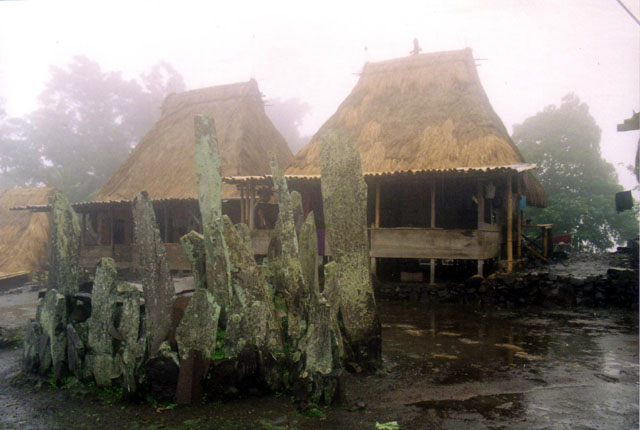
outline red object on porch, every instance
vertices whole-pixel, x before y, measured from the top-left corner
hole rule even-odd
[[[572,242],[572,234],[563,234],[561,235],[557,235],[552,237],[552,243],[555,244],[561,244],[559,243],[567,244],[571,244]]]

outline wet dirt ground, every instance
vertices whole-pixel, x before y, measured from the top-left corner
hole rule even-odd
[[[296,412],[287,393],[262,396],[248,396],[231,401],[185,407],[124,404],[117,399],[117,393],[92,389],[56,389],[44,384],[38,389],[33,381],[19,376],[20,349],[8,348],[0,350],[0,429],[78,428],[177,429],[376,429],[375,424],[395,421],[404,429],[638,429],[638,311],[613,310],[520,308],[509,310],[455,305],[428,307],[407,303],[379,303],[383,332],[383,367],[376,375],[349,374],[346,381],[347,400],[344,404],[321,409],[323,417],[308,417]]]

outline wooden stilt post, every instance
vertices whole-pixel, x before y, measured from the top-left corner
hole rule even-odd
[[[375,203],[374,224],[374,228],[379,230],[380,226],[380,216],[381,184],[378,182],[376,182],[375,187]],[[371,257],[371,272],[375,277],[377,274],[377,261],[375,257]],[[375,232],[371,232],[371,234],[375,234]],[[370,237],[370,244],[371,242],[371,235]]]
[[[513,206],[512,179],[512,174],[508,172],[507,177],[507,269],[508,273],[513,272]]]
[[[477,201],[477,229],[480,230],[483,228],[484,223],[485,203],[483,189],[483,183],[478,179],[477,186],[477,191],[476,195]],[[479,259],[477,262],[477,274],[483,277],[483,265],[484,261]]]
[[[249,226],[250,230],[254,230],[254,223],[255,201],[255,188],[253,184],[250,185],[249,193],[250,197],[249,204]]]
[[[381,185],[378,181],[376,184],[375,193],[375,228],[380,228],[380,207],[381,189]]]
[[[430,183],[430,227],[435,229],[436,223],[436,213],[435,209],[436,195],[436,191],[435,182]],[[435,273],[436,261],[433,257],[430,260],[430,285],[435,285]]]
[[[114,235],[115,220],[114,213],[113,209],[110,209],[109,213],[110,223],[110,235],[111,255],[113,259],[115,256],[114,250],[115,246]]]
[[[244,187],[240,186],[240,196],[241,194],[240,203],[240,221],[241,223],[245,223],[245,208],[244,191]]]
[[[164,240],[165,244],[170,242],[169,233],[169,207],[165,207],[163,210],[164,216]]]
[[[517,210],[517,237],[516,241],[517,245],[516,250],[518,260],[522,259],[522,211],[520,207],[520,201],[522,193],[521,184],[521,178],[518,176],[516,176],[517,180],[517,192],[518,198],[516,204],[518,205]]]

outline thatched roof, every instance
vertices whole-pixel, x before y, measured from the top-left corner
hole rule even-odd
[[[293,155],[286,142],[265,114],[261,95],[255,80],[247,82],[201,89],[170,95],[164,101],[161,118],[141,140],[124,163],[115,171],[96,197],[94,201],[131,200],[142,190],[146,190],[152,199],[171,198],[197,198],[194,168],[194,116],[198,114],[208,115],[214,118],[222,161],[222,176],[265,174],[269,172],[268,151],[273,152],[282,166],[287,165]],[[234,186],[224,185],[223,198],[234,198],[237,193]]]
[[[480,82],[471,49],[456,51],[422,54],[382,62],[365,64],[359,80],[351,93],[302,150],[298,152],[286,170],[287,175],[314,175],[320,173],[320,139],[330,129],[345,133],[360,152],[363,172],[367,174],[412,171],[446,170],[460,168],[495,167],[522,164],[526,162],[512,141],[504,125],[493,109]],[[529,201],[544,200],[544,193]]]
[[[10,211],[11,207],[31,205],[42,205],[47,204],[49,199],[55,193],[52,188],[17,188],[8,190],[0,195],[0,279],[18,272],[32,272],[45,269],[47,260],[49,228],[49,220],[47,213],[32,213],[28,211]]]

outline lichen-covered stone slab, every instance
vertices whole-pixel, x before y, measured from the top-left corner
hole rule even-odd
[[[232,294],[230,283],[229,261],[222,231],[221,210],[222,185],[221,164],[213,118],[197,115],[194,118],[195,140],[195,171],[198,193],[199,205],[201,214],[206,255],[206,270],[207,286],[214,296],[216,302],[221,306],[223,315],[230,302]]]
[[[96,270],[91,302],[92,307],[91,316],[88,321],[88,345],[91,355],[92,373],[98,386],[109,386],[113,378],[118,376],[114,359],[115,353],[113,345],[113,337],[111,333],[115,330],[114,323],[117,298],[117,272],[114,259],[109,258],[102,258],[98,264]]]
[[[310,212],[307,217],[300,230],[299,236],[299,250],[300,262],[304,283],[312,294],[319,294],[318,268],[317,261],[318,252],[317,237],[314,214]]]
[[[40,312],[40,318],[39,322],[42,328],[44,339],[48,339],[48,349],[55,379],[59,379],[63,376],[65,365],[67,338],[66,334],[67,318],[67,309],[65,296],[61,294],[55,289],[51,289],[46,292]],[[45,370],[42,365],[49,361],[43,359],[45,355],[44,351],[39,351],[41,362],[41,373]]]
[[[42,333],[42,329],[39,323],[36,321],[31,320],[26,326],[23,344],[23,359],[22,363],[23,371],[27,373],[35,373],[38,371],[40,363],[39,358],[39,344]]]
[[[246,247],[245,242],[227,216],[223,216],[225,240],[228,247],[231,266],[232,284],[234,294],[227,321],[225,349],[226,355],[232,358],[242,357],[246,351],[255,350],[257,354],[261,376],[270,387],[275,389],[281,385],[281,379],[279,373],[284,355],[284,350],[280,326],[277,320],[272,294],[267,285],[262,273],[254,259],[252,251]]]
[[[287,183],[274,155],[270,153],[270,164],[275,194],[279,206],[278,220],[279,236],[281,248],[280,270],[284,296],[287,306],[288,334],[295,344],[304,332],[306,323],[305,318],[306,312],[305,307],[310,295],[304,282],[300,265],[298,240],[295,225],[292,199],[288,189]]]
[[[296,232],[299,236],[302,226],[305,220],[301,194],[297,191],[290,191],[291,200],[291,204],[294,223]]]
[[[253,245],[251,235],[251,231],[248,225],[244,223],[236,223],[235,227],[238,233],[241,237],[247,248],[248,249],[252,250],[253,249]]]
[[[85,352],[85,346],[83,341],[82,341],[73,324],[69,323],[67,326],[67,359],[68,367],[74,376],[80,380],[82,379],[84,374],[83,367]]]
[[[123,376],[122,386],[124,398],[132,398],[137,389],[137,375],[144,359],[146,340],[140,329],[142,321],[141,308],[140,304],[141,298],[140,292],[134,287],[125,283],[118,284],[118,297],[122,301],[122,305],[119,324],[117,329],[123,339],[117,352],[116,359],[120,372]]]
[[[340,313],[346,337],[355,355],[354,359],[367,367],[375,366],[381,359],[380,323],[377,314],[369,267],[369,250],[367,234],[366,215],[367,188],[363,178],[359,154],[344,135],[335,133],[328,133],[321,142],[321,187],[327,235],[336,267],[336,280],[339,297]]]
[[[216,345],[216,338],[220,313],[220,305],[216,304],[213,296],[207,289],[196,289],[185,310],[184,315],[177,328],[176,333],[176,339],[178,346],[179,355],[181,360],[186,360],[191,350],[201,351],[204,357],[210,357],[214,352]]]
[[[180,243],[185,252],[190,262],[194,279],[195,288],[198,289],[207,287],[206,282],[206,257],[204,241],[204,236],[194,231],[193,230],[180,238]]]
[[[50,259],[48,279],[48,287],[53,288],[62,294],[69,295],[78,292],[80,229],[77,217],[67,198],[62,193],[56,193],[53,200],[50,230]]]
[[[149,353],[153,356],[158,350],[161,343],[166,340],[171,327],[172,306],[175,289],[170,273],[165,249],[157,226],[154,209],[147,193],[143,191],[137,195],[133,203],[133,210],[135,241],[139,262],[145,302],[147,332],[149,339]]]
[[[342,367],[342,340],[338,326],[332,318],[331,308],[325,299],[319,296],[315,299],[310,307],[309,324],[307,332],[300,342],[298,347],[300,352],[297,387],[295,391],[298,399],[308,401],[312,399],[320,400],[327,404],[332,404],[338,386],[335,372]]]

